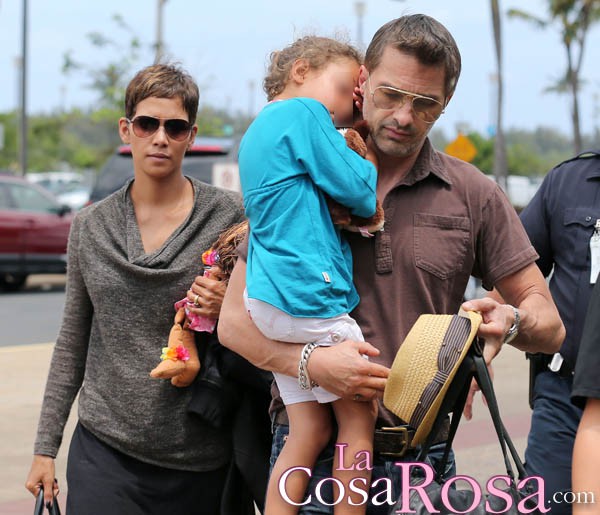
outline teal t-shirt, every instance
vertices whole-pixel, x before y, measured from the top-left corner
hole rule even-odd
[[[347,147],[344,137],[337,131],[325,106],[316,100],[308,98],[293,98],[269,103],[253,122],[242,139],[239,152],[239,169],[245,209],[251,226],[247,260],[247,290],[250,297],[266,302],[296,317],[328,318],[350,312],[359,301],[352,280],[352,258],[349,246],[332,221],[327,206],[325,194],[349,208],[353,214],[367,218],[375,213],[377,172],[372,164]]]

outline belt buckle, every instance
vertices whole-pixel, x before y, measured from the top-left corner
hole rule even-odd
[[[402,450],[395,452],[379,452],[378,454],[382,456],[386,456],[396,458],[403,458],[409,448],[408,427],[406,426],[396,426],[394,427],[382,427],[378,430],[384,433],[388,433],[402,435]]]

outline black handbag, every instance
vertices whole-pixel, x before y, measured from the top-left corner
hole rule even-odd
[[[42,487],[40,487],[40,490],[36,499],[34,510],[34,515],[44,515],[44,491]],[[61,515],[60,509],[59,505],[55,496],[53,496],[52,506],[48,509],[47,507],[49,515]]]
[[[461,513],[471,513],[477,515],[496,513],[516,515],[526,510],[527,513],[540,513],[536,503],[543,503],[542,496],[535,491],[533,481],[527,481],[524,466],[501,419],[498,406],[491,379],[478,342],[474,342],[467,354],[448,390],[425,444],[421,448],[416,461],[423,463],[434,438],[446,417],[451,413],[452,419],[443,458],[436,467],[434,481],[418,490],[411,490],[408,502],[410,513],[425,515],[433,512],[442,514]],[[444,475],[449,454],[467,398],[472,378],[475,378],[486,400],[502,452],[506,471],[503,487],[495,485],[494,495],[482,493],[481,498],[477,501],[474,489],[460,490],[443,486],[447,481]],[[406,500],[400,498],[389,512],[390,515],[404,513],[401,509],[406,509]],[[424,484],[424,480],[417,477],[409,480],[412,487]]]

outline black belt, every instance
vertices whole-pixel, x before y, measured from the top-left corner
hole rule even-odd
[[[574,374],[574,367],[567,362],[564,358],[558,371],[554,371],[550,370],[549,366],[552,360],[553,355],[542,354],[538,354],[541,358],[542,363],[545,369],[563,378],[572,378]],[[532,356],[536,356],[535,354]]]
[[[383,427],[375,430],[373,445],[373,452],[378,455],[388,457],[401,458],[410,450],[415,448],[411,443],[416,431],[410,426],[404,425],[389,427]],[[449,423],[449,419],[446,419],[434,439],[433,444],[441,443],[446,441],[448,437]]]
[[[563,361],[560,368],[557,372],[553,372],[564,378],[572,378],[574,375],[574,368],[568,364],[567,363],[566,361]]]
[[[405,455],[409,450],[414,449],[412,442],[415,432],[413,428],[407,425],[401,425],[392,427],[384,427],[375,429],[373,444],[373,453],[382,456],[399,458]],[[448,437],[449,425],[449,418],[446,418],[434,440],[433,444],[441,443],[446,441]],[[284,408],[276,413],[273,419],[274,424],[281,425],[290,425]]]

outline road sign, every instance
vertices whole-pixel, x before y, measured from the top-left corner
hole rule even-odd
[[[239,169],[237,163],[231,162],[226,162],[222,163],[214,163],[212,171],[212,184],[218,187],[234,191],[240,192],[241,188],[239,176]]]
[[[477,150],[471,141],[466,135],[459,133],[456,139],[445,147],[445,152],[450,155],[458,158],[467,162],[471,162],[477,154]]]

